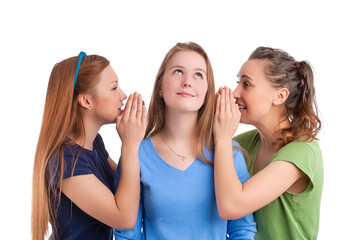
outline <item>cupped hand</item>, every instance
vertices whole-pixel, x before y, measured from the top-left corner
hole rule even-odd
[[[128,100],[126,104],[123,112],[117,117],[116,122],[116,129],[122,141],[122,145],[133,146],[138,147],[143,139],[145,134],[146,126],[146,109],[145,105],[142,100],[141,95],[135,92],[129,96]]]
[[[241,116],[241,114],[237,104],[235,102],[233,93],[231,89],[227,87],[223,87],[225,88],[220,88],[216,95],[216,107],[214,119],[213,130],[214,140],[225,139],[232,139],[233,136],[238,127]]]

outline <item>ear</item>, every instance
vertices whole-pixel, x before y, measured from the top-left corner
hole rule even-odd
[[[284,103],[288,97],[289,93],[289,90],[286,88],[282,88],[278,90],[277,89],[276,94],[274,98],[273,104],[275,105],[279,105]]]
[[[86,94],[79,94],[78,97],[78,101],[80,105],[84,108],[89,109],[91,109],[92,105],[92,99],[90,95]]]

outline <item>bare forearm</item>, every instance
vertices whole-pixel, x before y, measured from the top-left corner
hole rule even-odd
[[[216,197],[218,207],[221,218],[229,218],[228,212],[232,212],[237,207],[242,190],[243,186],[240,181],[238,177],[234,166],[234,162],[232,152],[232,141],[219,139],[215,141],[215,165],[214,170]]]
[[[134,148],[123,145],[122,147],[121,162],[121,169],[119,182],[115,196],[116,203],[119,210],[121,212],[128,217],[130,221],[136,221],[137,214],[139,205],[140,193],[140,174],[138,152],[138,148]]]

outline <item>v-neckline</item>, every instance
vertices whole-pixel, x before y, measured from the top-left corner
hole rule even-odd
[[[182,170],[173,166],[168,163],[160,156],[156,150],[154,145],[153,144],[151,137],[149,137],[149,141],[151,149],[154,154],[153,156],[156,161],[162,168],[166,169],[168,173],[170,173],[174,175],[183,176],[188,176],[190,175],[201,165],[201,161],[197,158],[184,170]]]

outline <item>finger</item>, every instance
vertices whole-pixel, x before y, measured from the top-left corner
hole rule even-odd
[[[226,87],[225,90],[225,109],[226,113],[231,113],[230,93],[229,88]]]
[[[219,113],[220,115],[224,115],[225,113],[225,89],[223,88],[221,92],[220,105]]]
[[[144,121],[146,124],[147,112],[146,107],[144,101],[142,101],[142,113],[141,120],[144,124]]]
[[[116,130],[121,123],[123,116],[124,112],[122,112],[116,119]]]
[[[143,102],[140,94],[138,95],[137,110],[136,117],[137,119],[141,119],[142,115],[142,109],[143,111],[142,105],[143,107]]]
[[[134,93],[133,101],[132,103],[130,115],[131,118],[135,118],[136,116],[137,111],[138,95],[135,91]]]
[[[215,116],[218,116],[219,114],[220,103],[221,95],[219,91],[216,95],[216,105],[215,112]]]
[[[220,87],[216,94],[217,96],[217,94],[221,94],[221,92],[222,88]]]
[[[238,110],[237,104],[235,102],[234,94],[232,90],[230,88],[230,97],[231,107],[231,111],[234,113],[236,113],[236,107]]]
[[[130,94],[130,95],[127,102],[126,103],[123,116],[124,117],[128,118],[130,114],[132,102],[133,102],[133,94]]]

